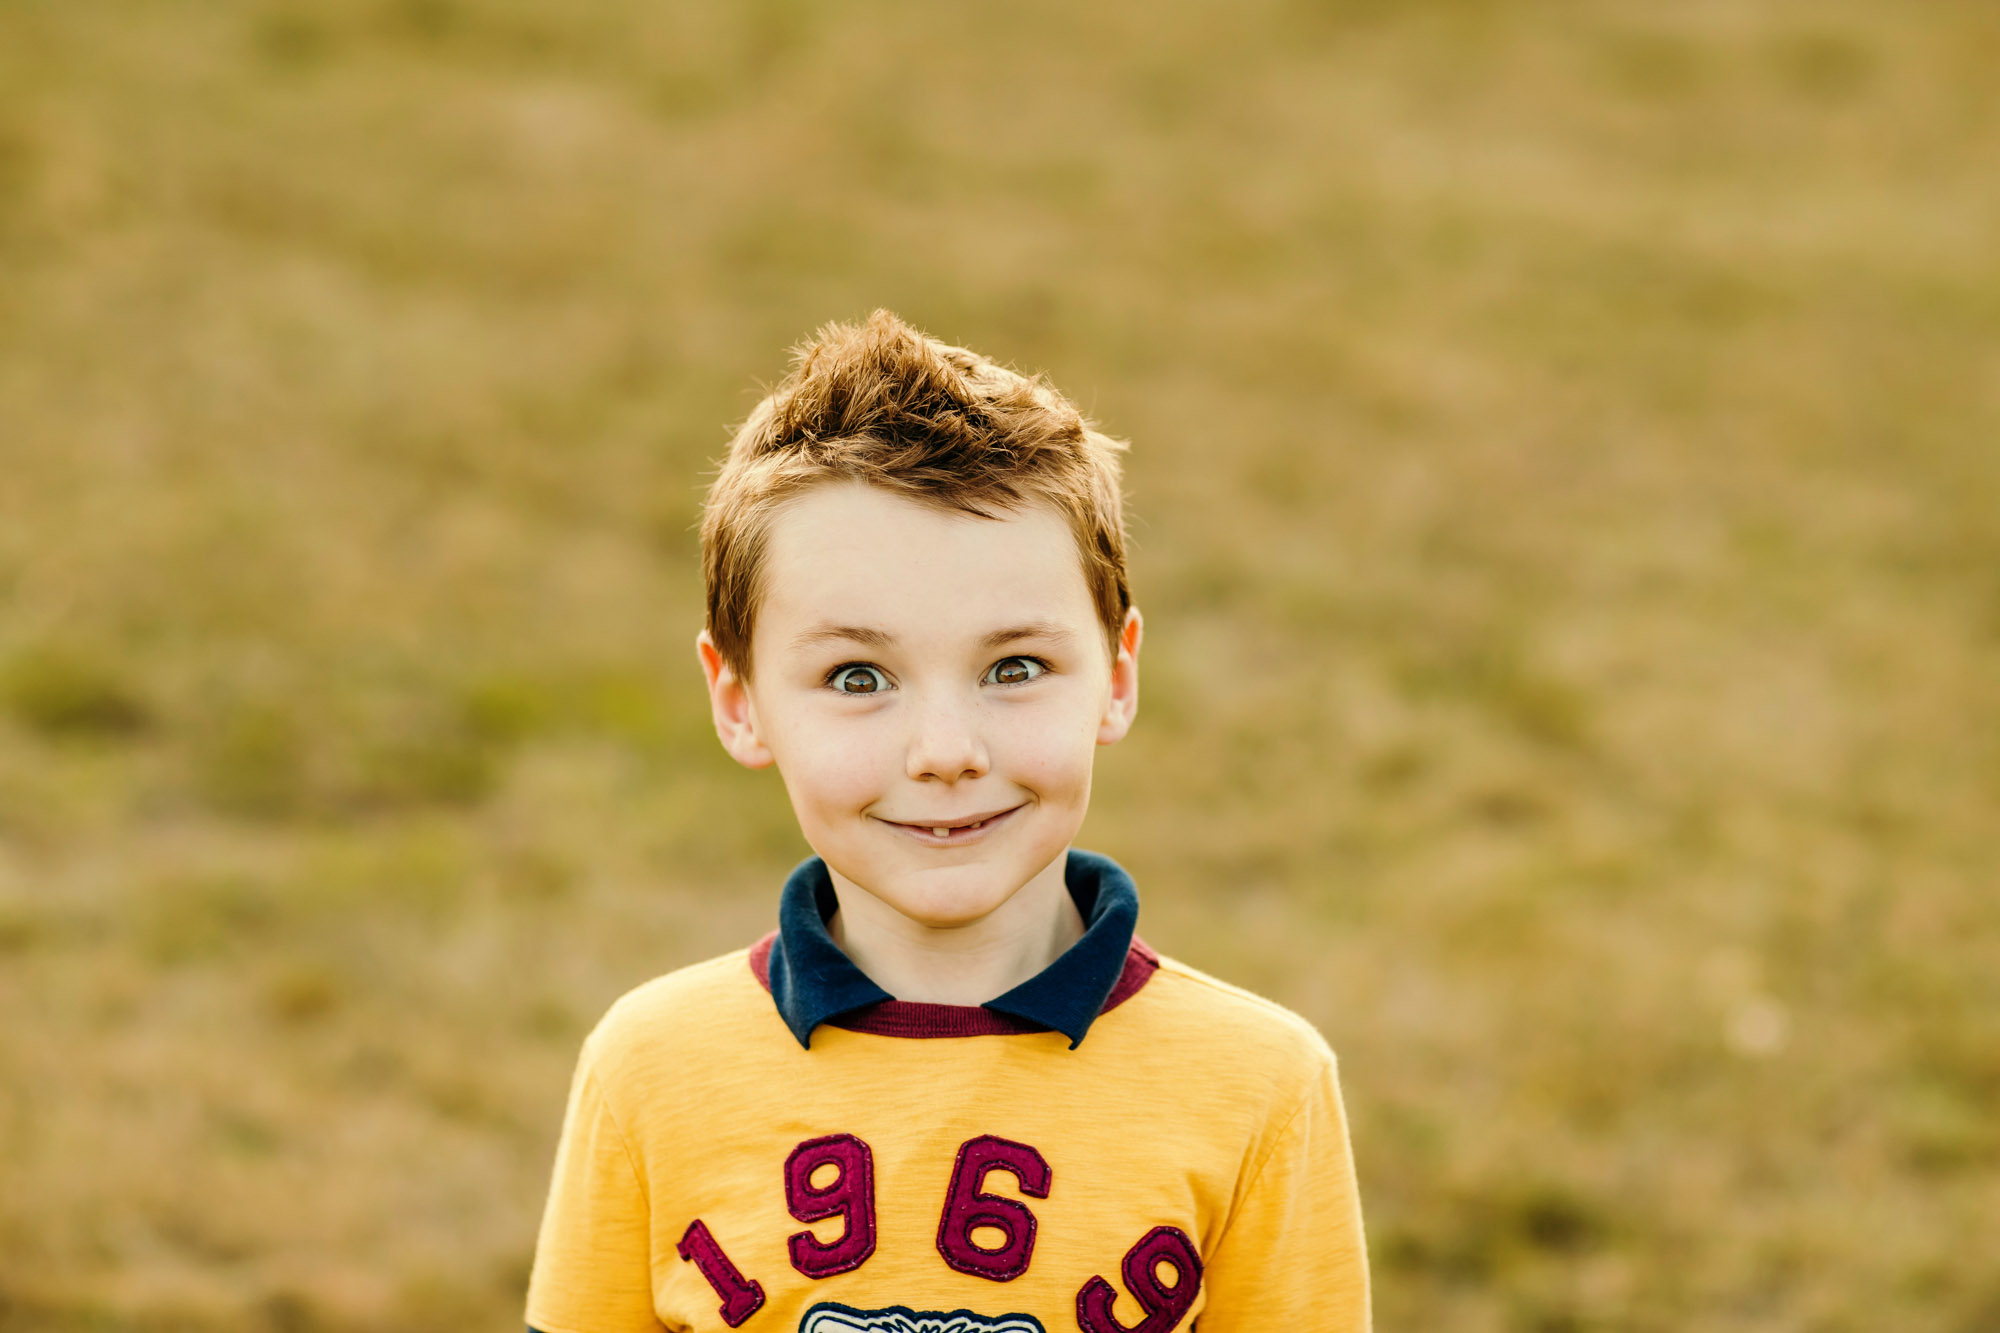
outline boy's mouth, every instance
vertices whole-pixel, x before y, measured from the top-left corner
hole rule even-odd
[[[1021,807],[1017,806],[1003,810],[938,821],[934,823],[912,823],[884,820],[893,827],[919,838],[928,845],[938,846],[972,841],[1004,821]]]

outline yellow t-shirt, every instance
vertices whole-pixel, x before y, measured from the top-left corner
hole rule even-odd
[[[1012,1030],[977,1009],[895,1006],[947,1020],[865,1030],[823,1025],[806,1050],[787,1028],[746,949],[652,980],[618,1001],[586,1041],[575,1075],[529,1291],[526,1322],[541,1333],[643,1333],[734,1328],[789,1333],[1144,1333],[1297,1330],[1356,1333],[1369,1329],[1369,1289],[1358,1195],[1332,1053],[1309,1023],[1279,1006],[1134,944],[1124,984],[1074,1049],[1061,1032]]]

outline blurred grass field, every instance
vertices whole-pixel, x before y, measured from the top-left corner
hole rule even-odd
[[[885,304],[939,335],[1049,375],[1133,445],[1136,578],[1150,628],[1139,730],[1105,757],[1085,840],[1138,874],[1152,943],[1302,1009],[1342,1052],[1385,1331],[2000,1330],[2000,25],[1988,2],[1343,0],[976,7],[604,0],[8,0],[0,6],[0,1329],[224,1333],[515,1327],[568,1073],[580,1035],[623,989],[761,934],[800,842],[774,778],[732,770],[710,733],[690,645],[700,609],[692,526],[708,460],[807,328]]]

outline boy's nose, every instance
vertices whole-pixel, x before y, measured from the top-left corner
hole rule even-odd
[[[990,760],[971,710],[945,705],[935,705],[919,711],[916,730],[911,737],[906,757],[906,774],[914,780],[939,780],[950,782],[983,776],[990,768]]]

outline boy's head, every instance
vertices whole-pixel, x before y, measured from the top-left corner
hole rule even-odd
[[[907,918],[936,927],[982,920],[1036,876],[1053,875],[1086,810],[1094,747],[1122,738],[1135,710],[1140,626],[1125,573],[1116,443],[1097,432],[1055,391],[877,312],[863,326],[830,326],[798,354],[792,371],[742,425],[710,493],[702,530],[709,620],[698,645],[722,742],[741,763],[779,766],[805,835],[841,884],[857,886]]]
[[[1038,503],[1058,513],[1070,528],[1107,642],[1114,641],[1132,604],[1127,576],[1118,457],[1124,445],[1094,430],[1074,405],[1047,386],[963,349],[929,338],[880,309],[861,325],[829,324],[795,353],[792,371],[755,407],[737,432],[707,498],[701,530],[708,633],[726,663],[743,679],[753,674],[751,646],[772,522],[787,504],[811,488],[835,481],[859,481],[942,511],[991,518]]]

